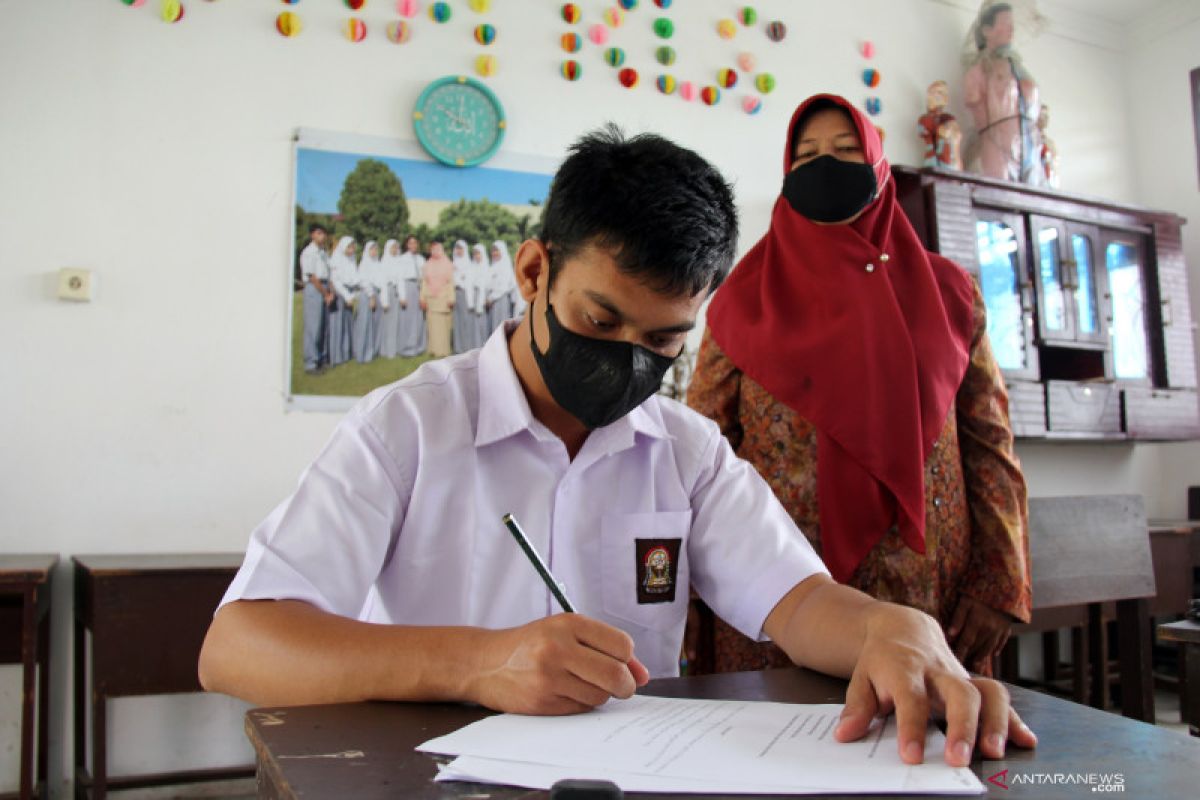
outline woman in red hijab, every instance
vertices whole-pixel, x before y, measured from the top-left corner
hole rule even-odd
[[[816,95],[799,106],[788,129],[783,190],[774,207],[769,230],[736,267],[709,305],[707,330],[687,397],[690,406],[717,421],[739,455],[753,463],[821,554],[834,577],[879,598],[916,607],[938,619],[965,666],[988,674],[990,658],[1002,648],[1013,620],[1028,621],[1031,600],[1025,483],[1014,454],[1004,383],[987,341],[984,301],[973,279],[957,265],[925,249],[899,206],[877,129],[841,96]],[[712,633],[717,672],[786,664],[788,659],[772,646],[753,643],[717,619]]]

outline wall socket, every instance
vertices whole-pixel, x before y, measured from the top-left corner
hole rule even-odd
[[[57,294],[59,299],[80,302],[90,302],[93,298],[93,275],[91,270],[71,268],[60,268],[58,275],[58,289]]]

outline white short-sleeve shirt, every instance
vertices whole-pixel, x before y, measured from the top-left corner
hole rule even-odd
[[[301,251],[300,262],[302,278],[307,281],[310,276],[316,276],[320,281],[329,280],[330,272],[325,253],[315,242],[311,242]]]
[[[496,330],[482,349],[426,363],[407,378],[369,393],[341,422],[325,448],[301,477],[298,488],[252,534],[245,561],[222,602],[244,599],[299,599],[333,613],[370,622],[415,625],[517,626],[560,611],[555,600],[500,520],[511,511],[579,611],[625,630],[635,640],[635,652],[655,677],[676,676],[691,584],[718,614],[751,638],[762,638],[762,623],[779,600],[801,580],[826,568],[753,467],[736,457],[714,423],[678,403],[655,395],[622,419],[592,432],[573,461],[561,440],[533,417],[507,352],[513,322]]]

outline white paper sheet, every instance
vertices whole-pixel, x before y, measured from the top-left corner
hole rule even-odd
[[[847,744],[836,742],[832,733],[843,706],[724,700],[699,700],[638,696],[625,701],[613,701],[589,713],[564,717],[537,717],[506,714],[490,717],[418,746],[419,751],[460,756],[442,770],[438,780],[470,780],[545,789],[560,777],[612,779],[626,791],[746,793],[917,793],[978,794],[985,789],[969,769],[947,767],[941,759],[945,738],[932,727],[927,738],[927,764],[908,766],[898,756],[894,720],[877,721],[865,739]]]

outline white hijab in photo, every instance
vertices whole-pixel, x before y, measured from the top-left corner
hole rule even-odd
[[[455,242],[451,251],[451,258],[454,268],[454,282],[456,289],[461,289],[465,292],[469,292],[469,284],[468,280],[471,267],[470,253],[465,240],[460,239]],[[461,248],[461,256],[459,253]]]
[[[377,242],[373,240],[365,243],[362,256],[358,266],[358,285],[363,292],[368,295],[378,294],[380,287],[382,265]]]
[[[357,266],[348,251],[349,247],[354,243],[354,238],[350,236],[343,236],[339,241],[330,260],[331,281],[336,291],[346,303],[352,302],[358,281]]]
[[[487,248],[481,243],[476,243],[471,248],[471,257],[467,273],[468,277],[467,295],[472,309],[475,313],[484,313],[489,285],[489,259]]]
[[[496,240],[492,247],[500,252],[500,258],[490,263],[489,276],[488,299],[495,300],[507,294],[514,293],[517,287],[515,276],[514,267],[508,252],[507,244],[501,240]]]

